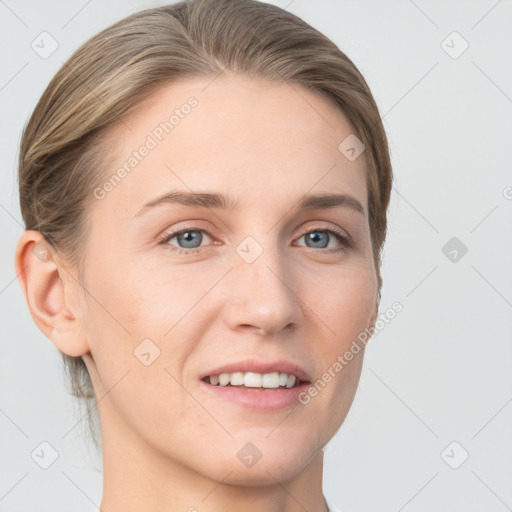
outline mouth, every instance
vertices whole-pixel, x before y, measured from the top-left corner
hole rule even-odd
[[[302,383],[308,382],[302,380],[297,376],[292,373],[278,372],[265,373],[253,372],[240,372],[226,372],[214,375],[204,377],[202,381],[213,386],[226,387],[234,387],[249,390],[274,390],[295,388],[300,387]]]
[[[286,361],[280,361],[273,363],[264,363],[251,360],[232,364],[211,370],[200,377],[201,387],[209,396],[223,404],[239,406],[253,410],[271,412],[298,405],[300,394],[306,390],[310,384],[310,379],[307,373],[299,366]]]

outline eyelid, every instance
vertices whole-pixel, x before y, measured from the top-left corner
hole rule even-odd
[[[165,230],[162,234],[157,237],[157,243],[161,244],[178,235],[185,232],[190,231],[197,231],[208,234],[206,235],[213,239],[213,235],[206,229],[200,227],[196,225],[189,225],[191,226],[186,226],[176,229]],[[189,250],[200,249],[198,248],[193,248],[189,249],[181,248],[177,247],[177,249],[184,250]]]
[[[308,233],[313,231],[328,232],[333,232],[338,235],[343,241],[348,242],[352,242],[352,237],[344,230],[336,226],[331,225],[327,227],[325,226],[313,225],[313,226],[309,225],[301,229],[301,236]]]

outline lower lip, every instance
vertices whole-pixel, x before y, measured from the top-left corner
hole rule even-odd
[[[301,403],[298,399],[299,394],[308,389],[309,383],[303,383],[296,387],[290,388],[267,389],[261,388],[247,389],[234,386],[215,386],[201,380],[199,384],[208,392],[219,398],[238,404],[245,408],[254,409],[265,411],[275,411],[284,409]]]

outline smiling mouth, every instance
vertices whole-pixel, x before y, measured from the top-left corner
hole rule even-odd
[[[222,373],[218,375],[207,376],[202,379],[204,383],[219,387],[237,387],[235,388],[257,391],[272,391],[281,390],[299,387],[306,382],[291,374],[276,372],[262,374],[254,372],[234,372],[230,373]]]

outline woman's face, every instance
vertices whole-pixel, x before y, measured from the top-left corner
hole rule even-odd
[[[377,312],[377,284],[369,228],[364,158],[348,159],[338,146],[353,131],[342,113],[324,99],[297,85],[278,84],[224,74],[216,79],[193,79],[163,87],[110,133],[114,144],[104,179],[91,199],[85,270],[86,299],[77,317],[91,353],[84,355],[99,401],[104,451],[113,450],[116,443],[128,454],[143,453],[155,459],[171,461],[215,480],[255,484],[287,479],[304,470],[339,428],[349,409],[358,384],[364,349],[340,369],[336,364],[359,334],[374,323]],[[315,396],[304,399],[308,384],[295,388],[261,389],[258,384],[275,386],[280,378],[258,376],[275,373],[294,374],[311,383],[324,379]],[[213,386],[219,373],[236,373],[234,386]],[[308,196],[345,195],[345,200],[307,202]]]

